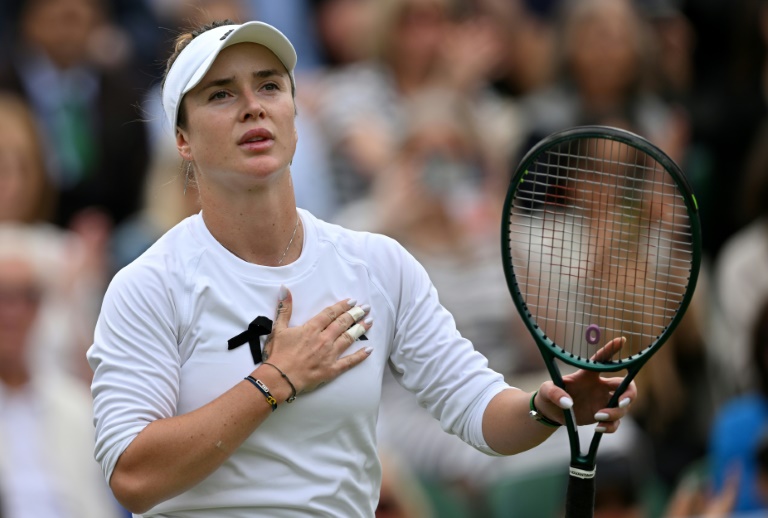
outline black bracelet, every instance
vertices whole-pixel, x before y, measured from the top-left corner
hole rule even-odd
[[[529,406],[530,410],[528,415],[533,419],[547,426],[554,427],[559,427],[563,425],[555,421],[550,419],[537,410],[534,403],[534,400],[539,390],[535,391],[530,399]]]
[[[249,375],[249,376],[243,378],[253,384],[259,391],[263,393],[266,398],[267,402],[271,405],[273,413],[277,407],[277,402],[270,392],[267,386],[260,380],[256,379]]]
[[[292,403],[296,398],[296,394],[297,394],[295,386],[293,384],[286,374],[279,368],[273,364],[267,362],[263,362],[263,365],[268,365],[276,369],[289,385],[292,391],[291,396],[285,401],[288,403]]]

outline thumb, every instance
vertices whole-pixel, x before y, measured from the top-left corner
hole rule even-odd
[[[287,328],[292,312],[292,296],[289,289],[285,285],[281,285],[279,292],[279,299],[277,307],[277,313],[273,327],[273,331],[285,329]]]

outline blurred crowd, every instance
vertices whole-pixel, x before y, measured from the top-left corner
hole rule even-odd
[[[616,437],[605,437],[598,462],[596,517],[768,516],[768,0],[106,0],[1,0],[0,5],[0,518],[126,516],[112,498],[93,458],[88,369],[85,361],[102,295],[112,276],[176,223],[199,210],[193,183],[187,186],[171,132],[162,122],[158,83],[175,34],[209,20],[264,20],[284,31],[297,47],[298,150],[291,168],[298,205],[328,221],[393,236],[424,265],[461,331],[514,386],[530,390],[547,378],[541,358],[515,310],[505,284],[499,245],[499,228],[506,186],[518,160],[537,140],[554,131],[581,124],[605,124],[632,130],[657,144],[679,163],[693,186],[701,211],[706,256],[697,292],[681,326],[637,378],[640,396]],[[534,451],[510,458],[486,457],[443,431],[393,379],[385,380],[379,425],[385,476],[377,517],[561,516],[569,451],[563,429]]]

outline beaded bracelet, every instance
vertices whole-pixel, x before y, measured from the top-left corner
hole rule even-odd
[[[293,384],[286,374],[279,368],[273,364],[267,362],[263,362],[263,365],[267,365],[272,367],[278,371],[282,377],[289,385],[292,391],[291,396],[285,401],[288,403],[292,403],[296,398],[296,394],[297,394],[295,386]]]
[[[267,386],[260,380],[256,379],[249,375],[249,376],[243,378],[253,384],[259,391],[263,393],[266,398],[267,402],[271,405],[273,413],[277,407],[277,401],[272,395]]]

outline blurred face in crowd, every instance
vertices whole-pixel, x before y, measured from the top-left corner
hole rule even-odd
[[[296,148],[295,106],[291,89],[290,76],[278,58],[264,46],[252,43],[239,43],[226,48],[219,54],[212,66],[197,86],[184,96],[182,101],[186,119],[184,126],[177,134],[177,145],[183,157],[194,162],[198,175],[198,184],[202,198],[208,187],[217,186],[217,190],[251,188],[263,182],[276,178],[275,173],[288,169]]]
[[[0,101],[0,221],[27,221],[33,219],[38,211],[44,185],[44,176],[37,137],[29,121],[21,114],[18,106]]]
[[[330,58],[334,63],[343,64],[355,62],[367,56],[366,42],[372,28],[373,18],[372,0],[324,0],[317,10],[317,24],[319,36]]]
[[[32,265],[22,258],[0,258],[0,377],[6,380],[25,376],[26,369],[25,365],[26,361],[25,352],[28,338],[38,312],[41,295],[41,291]]]
[[[639,23],[631,7],[626,0],[595,0],[583,4],[582,8],[577,8],[574,17],[570,23],[565,53],[571,74],[581,90],[592,97],[603,95],[614,96],[618,93],[624,93],[630,85],[635,82],[641,65],[639,53]]]
[[[63,69],[68,68],[84,60],[87,53],[88,42],[99,21],[99,9],[98,0],[30,0],[26,8],[22,21],[22,31],[28,43],[41,49],[59,67]]]
[[[427,63],[436,58],[440,51],[445,32],[448,27],[449,19],[447,8],[443,2],[431,0],[409,0],[403,5],[396,23],[396,34],[391,42],[395,55],[415,63]]]

